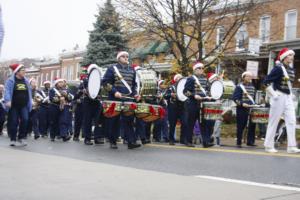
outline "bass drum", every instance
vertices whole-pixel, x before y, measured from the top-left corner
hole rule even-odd
[[[156,72],[152,70],[148,70],[142,69],[144,70],[138,70],[136,73],[137,92],[143,97],[152,97],[157,95],[157,80]]]
[[[224,90],[223,89],[223,82],[219,80],[216,80],[212,82],[210,89],[210,94],[212,98],[217,100],[220,99],[223,95]]]
[[[88,92],[88,96],[92,99],[96,99],[96,98],[98,95],[101,88],[101,72],[99,68],[100,67],[96,67],[92,69],[88,75],[88,89],[87,87]]]
[[[183,102],[187,100],[187,96],[185,96],[183,92],[187,79],[186,77],[184,78],[182,78],[177,82],[176,87],[176,93],[178,100]]]

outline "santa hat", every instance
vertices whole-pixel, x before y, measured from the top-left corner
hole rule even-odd
[[[98,69],[99,68],[98,65],[94,64],[90,64],[87,69],[87,73],[89,74],[92,70],[93,69]]]
[[[214,73],[208,73],[207,78],[208,76],[208,81],[211,83],[217,79],[218,77],[218,75]]]
[[[9,66],[13,72],[14,73],[18,72],[23,66],[24,68],[24,65],[22,64],[12,64]]]
[[[279,53],[277,59],[277,61],[281,61],[280,62],[284,60],[284,58],[285,58],[289,55],[295,55],[295,52],[294,51],[287,48],[283,48]]]
[[[203,68],[205,66],[200,62],[199,61],[197,62],[193,65],[193,70],[195,70],[199,68]]]
[[[50,84],[52,83],[48,80],[47,80],[43,82],[43,85],[48,84],[52,85]]]
[[[164,80],[159,80],[158,82],[158,86],[162,84],[163,82],[164,84]]]
[[[175,81],[183,76],[180,74],[176,74],[175,76],[174,74],[173,81],[175,83],[178,81]]]
[[[132,64],[132,68],[136,71],[140,69],[142,68],[140,66],[136,64]]]
[[[55,85],[59,82],[64,82],[64,79],[56,77],[54,80],[54,85]]]
[[[125,51],[122,51],[118,52],[117,57],[117,59],[118,61],[120,57],[125,55],[129,56],[129,53]]]
[[[252,72],[248,71],[246,71],[242,73],[242,78],[243,78],[247,75],[248,75],[252,76]]]

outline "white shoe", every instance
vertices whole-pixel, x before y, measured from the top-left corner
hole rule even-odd
[[[16,146],[16,141],[10,141],[10,146]]]
[[[17,146],[21,147],[26,146],[27,146],[27,142],[24,140],[21,139],[17,141]]]
[[[274,148],[265,147],[265,151],[269,153],[276,153],[279,151]]]
[[[300,149],[299,149],[296,147],[288,147],[287,149],[287,153],[300,153]]]

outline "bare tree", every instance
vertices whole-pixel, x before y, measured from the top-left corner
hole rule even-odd
[[[249,12],[257,6],[258,0],[169,0],[116,0],[120,9],[122,17],[131,25],[131,30],[137,31],[143,31],[152,37],[161,39],[168,42],[172,48],[172,53],[180,66],[183,74],[187,75],[190,69],[189,65],[194,60],[207,60],[206,66],[216,61],[224,52],[232,47],[232,39],[243,24],[251,20]],[[224,27],[225,32],[217,45],[209,45],[213,39],[216,33],[216,28],[220,26]]]

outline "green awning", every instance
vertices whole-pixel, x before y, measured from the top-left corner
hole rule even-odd
[[[153,41],[149,43],[144,47],[144,48],[141,53],[144,55],[148,55],[155,54],[155,50],[159,45],[160,44],[159,41]]]
[[[165,53],[169,51],[170,50],[170,46],[168,42],[164,41],[166,42],[161,42],[157,48],[156,48],[154,53]]]

